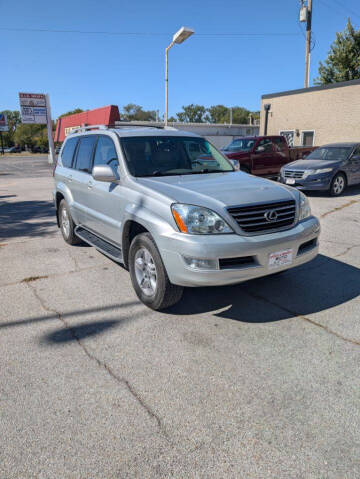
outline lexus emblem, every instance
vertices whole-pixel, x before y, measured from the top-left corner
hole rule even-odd
[[[278,216],[278,215],[275,209],[271,209],[273,210],[267,210],[264,214],[265,219],[269,222],[273,222],[277,220]]]

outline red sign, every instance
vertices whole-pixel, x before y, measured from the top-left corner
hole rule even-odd
[[[120,114],[117,106],[113,105],[110,105],[105,107],[99,108],[60,118],[57,120],[56,131],[54,141],[57,142],[63,142],[66,136],[71,133],[71,130],[83,126],[99,125],[112,126],[116,121],[120,120]]]

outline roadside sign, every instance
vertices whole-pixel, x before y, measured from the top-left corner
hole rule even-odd
[[[47,124],[47,103],[45,94],[23,93],[19,93],[20,108],[21,112],[22,123],[29,124]]]
[[[7,118],[6,114],[2,113],[0,113],[0,132],[7,131],[9,131],[8,125]]]
[[[49,163],[53,164],[55,160],[55,152],[53,136],[50,104],[49,95],[47,94],[24,93],[20,92],[19,95],[20,109],[21,113],[22,123],[27,124],[46,124],[47,128],[49,148]]]

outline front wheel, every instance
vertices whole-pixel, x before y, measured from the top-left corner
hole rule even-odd
[[[66,242],[71,245],[75,245],[81,243],[81,241],[75,234],[75,228],[76,226],[73,220],[68,206],[64,198],[60,203],[58,212],[60,229],[63,237]]]
[[[146,305],[152,309],[157,310],[165,309],[177,303],[181,298],[183,291],[182,287],[171,284],[168,277],[158,250],[150,233],[142,233],[135,237],[131,244],[129,254],[129,267],[131,279],[134,289],[139,299]]]
[[[337,173],[333,179],[331,183],[330,190],[330,195],[333,196],[339,196],[342,194],[346,187],[346,178],[344,174],[342,173]]]

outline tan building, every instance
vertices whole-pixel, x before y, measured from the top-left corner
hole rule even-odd
[[[286,136],[290,145],[298,146],[305,145],[314,145],[318,146],[327,143],[353,141],[360,141],[360,80],[351,81],[277,93],[263,95],[261,103],[260,130],[260,135],[277,135],[282,134]]]

